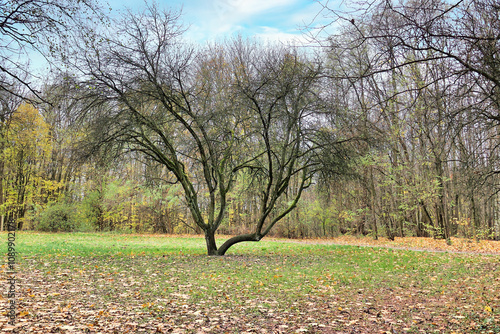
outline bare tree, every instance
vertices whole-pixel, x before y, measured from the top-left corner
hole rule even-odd
[[[439,0],[410,0],[397,2],[393,1],[355,2],[350,10],[337,10],[325,4],[324,11],[330,13],[333,20],[341,27],[352,26],[350,44],[340,47],[362,48],[368,45],[377,45],[371,56],[372,62],[360,76],[366,76],[397,70],[417,63],[447,60],[453,65],[448,68],[447,77],[468,75],[468,79],[483,97],[495,105],[496,111],[489,108],[483,113],[490,119],[497,119],[499,107],[498,97],[500,66],[498,60],[498,53],[500,37],[500,5],[495,0],[474,0],[451,3]],[[330,40],[338,40],[333,36],[346,33],[344,29],[339,29],[329,37],[327,46],[331,47]],[[406,57],[409,52],[414,57]]]
[[[498,56],[500,33],[499,5],[497,1],[487,0],[458,1],[453,3],[437,0],[384,1],[347,2],[342,9],[328,8],[328,2],[324,2],[324,13],[330,15],[336,29],[324,42],[329,54],[336,55],[333,60],[344,65],[336,67],[344,70],[329,74],[344,83],[351,93],[350,99],[359,102],[354,108],[368,109],[378,124],[386,124],[378,129],[395,140],[381,141],[391,147],[391,153],[381,149],[380,154],[388,153],[395,170],[412,166],[415,176],[433,175],[430,180],[435,184],[435,197],[419,200],[420,204],[415,213],[418,221],[423,220],[434,227],[442,237],[449,238],[456,226],[450,226],[451,216],[456,222],[464,212],[477,224],[483,207],[476,198],[483,191],[495,197],[496,189],[491,186],[496,176],[494,159],[489,158],[499,145],[495,143],[499,117],[499,68]],[[401,178],[398,171],[394,176],[394,181],[398,186],[416,184],[412,176]],[[470,174],[471,160],[477,160],[479,166]],[[431,168],[417,165],[418,160],[426,161]],[[464,193],[458,185],[462,181],[461,188],[469,191]],[[388,197],[392,201],[397,191]],[[402,207],[396,202],[393,208]]]
[[[32,74],[28,68],[29,64],[23,59],[29,59],[30,54],[38,54],[47,59],[54,53],[60,54],[64,52],[64,42],[71,32],[84,21],[90,20],[94,24],[98,21],[102,21],[104,17],[98,3],[93,0],[0,0],[0,89],[8,91],[12,94],[20,94],[14,87],[19,84],[26,87],[34,96],[39,97],[39,93],[32,81]]]
[[[262,46],[239,40],[222,45],[214,45],[203,51],[196,52],[180,40],[183,30],[178,24],[178,13],[160,10],[153,4],[140,14],[129,14],[113,25],[117,30],[107,35],[96,35],[86,30],[84,39],[75,66],[82,81],[75,85],[76,92],[89,102],[85,117],[93,123],[89,137],[93,148],[118,147],[127,151],[137,151],[167,168],[181,186],[194,223],[204,232],[208,255],[224,255],[232,245],[245,241],[259,241],[286,215],[295,208],[303,190],[310,185],[318,164],[316,153],[322,146],[315,138],[315,129],[320,126],[315,116],[322,107],[318,97],[321,67],[319,63],[310,62],[295,49],[283,46]],[[252,177],[252,185],[260,191],[259,213],[251,232],[231,238],[218,248],[214,237],[225,216],[228,195],[241,172]],[[299,177],[298,191],[286,203],[284,199],[293,177]]]

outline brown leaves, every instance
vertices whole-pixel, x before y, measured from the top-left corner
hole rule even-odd
[[[313,253],[290,256],[286,261],[282,255],[258,256],[229,256],[225,258],[214,258],[186,256],[164,257],[145,256],[133,258],[127,257],[101,257],[90,260],[85,257],[74,257],[44,266],[46,259],[26,259],[19,272],[17,333],[101,333],[105,334],[138,333],[389,333],[449,331],[469,332],[493,330],[500,320],[498,311],[500,307],[498,271],[500,266],[496,257],[417,253],[411,253],[412,263],[408,262],[410,252],[396,252],[385,249],[336,248],[334,253],[326,246],[320,257]],[[0,331],[11,332],[15,329],[6,326],[4,299],[0,305]],[[430,264],[419,267],[420,260]],[[336,267],[345,264],[340,271]]]
[[[446,242],[446,240],[429,238],[415,237],[408,237],[402,238],[396,237],[394,241],[384,238],[375,239],[368,237],[359,237],[344,235],[336,238],[326,239],[311,239],[304,241],[299,241],[283,240],[289,242],[294,242],[316,244],[329,244],[386,247],[398,249],[437,251],[448,252],[488,254],[500,254],[500,242],[489,240],[482,240],[478,242],[469,239],[457,238],[451,238],[451,245]]]

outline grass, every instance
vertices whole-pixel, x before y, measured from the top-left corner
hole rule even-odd
[[[140,332],[233,333],[253,332],[270,333],[384,333],[500,333],[500,256],[421,252],[367,247],[306,244],[264,240],[258,243],[244,243],[233,246],[225,257],[206,257],[203,237],[169,237],[154,235],[129,235],[84,233],[62,234],[22,233],[17,236],[18,264],[18,331],[29,333],[67,332],[136,333]],[[0,317],[0,329],[7,320]]]

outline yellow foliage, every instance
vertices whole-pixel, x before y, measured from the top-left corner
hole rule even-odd
[[[7,149],[7,153],[14,155],[22,150],[26,158],[33,158],[37,159],[43,156],[48,156],[52,149],[52,143],[50,133],[50,128],[41,115],[38,110],[28,103],[22,103],[12,117],[8,133],[8,141],[11,145]]]
[[[24,207],[37,203],[39,197],[43,193],[52,193],[63,187],[63,183],[44,179],[44,159],[49,159],[52,151],[52,139],[50,127],[36,108],[32,105],[27,103],[22,103],[17,109],[10,119],[8,127],[4,137],[4,149],[2,152],[5,163],[4,178],[4,189],[5,200],[0,207],[2,213],[15,211]]]

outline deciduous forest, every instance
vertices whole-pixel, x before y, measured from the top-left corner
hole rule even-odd
[[[500,2],[496,0],[424,0],[316,1],[315,20],[302,27],[301,43],[282,40],[283,28],[274,42],[250,34],[231,35],[201,43],[189,39],[190,26],[180,8],[167,7],[174,1],[146,2],[139,8],[114,10],[100,0],[0,0],[0,226],[4,261],[0,268],[0,332],[25,334],[171,333],[175,334],[288,333],[362,334],[385,333],[500,333]],[[295,6],[302,1],[220,0],[215,5],[232,5],[226,17],[258,5],[266,10],[254,11],[251,17]],[[202,7],[213,1],[191,1]]]
[[[344,234],[376,237],[414,237],[500,239],[499,151],[500,137],[500,4],[494,0],[443,1],[439,0],[412,0],[345,3],[340,9],[325,3],[321,15],[331,18],[331,24],[307,30],[312,45],[304,47],[235,36],[224,41],[193,45],[183,39],[182,13],[150,3],[141,11],[110,17],[94,1],[1,1],[0,12],[0,230],[10,218],[16,219],[18,229],[46,231],[110,231],[205,235],[208,253],[223,255],[230,246],[243,241],[258,241],[267,235],[291,238],[330,237]],[[28,49],[45,55],[51,69],[35,78],[20,58]],[[215,234],[235,235],[217,249]]]

